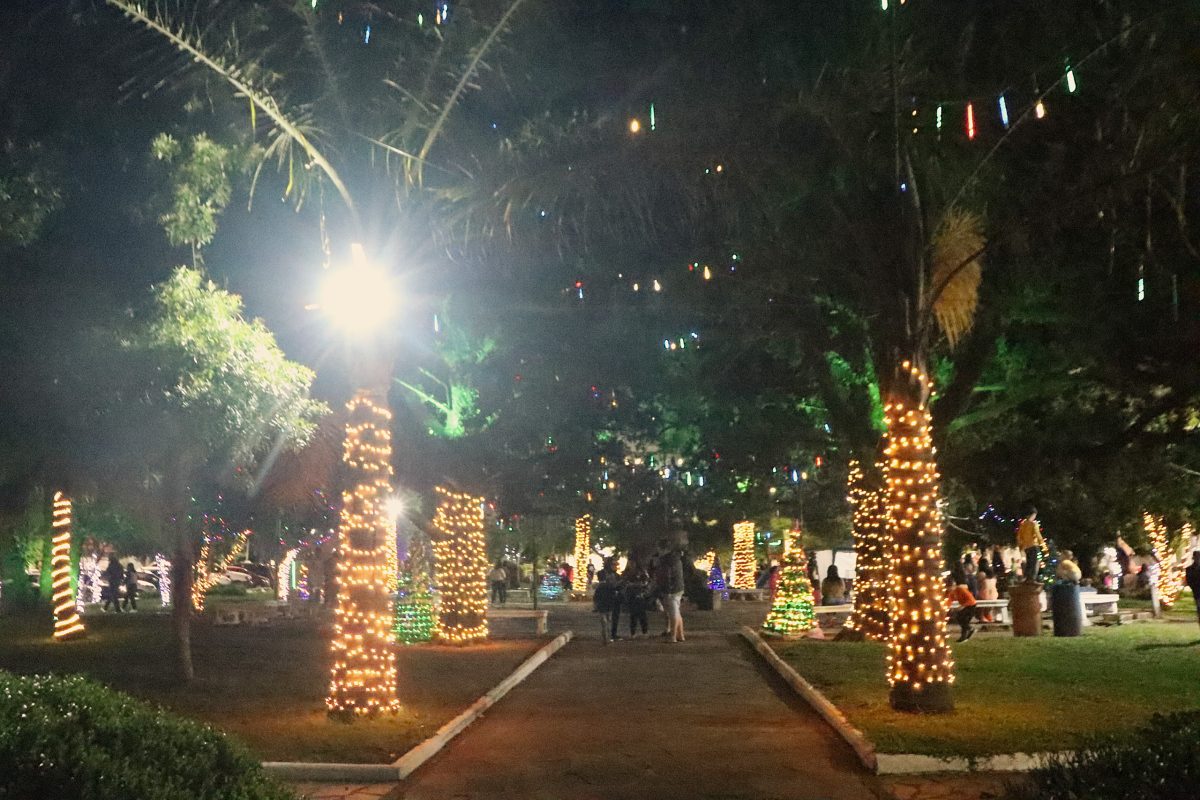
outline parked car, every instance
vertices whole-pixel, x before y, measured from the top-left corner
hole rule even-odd
[[[274,577],[272,570],[268,565],[254,562],[243,562],[238,566],[250,573],[253,579],[252,585],[256,587],[265,587],[272,586]]]
[[[226,567],[224,573],[228,578],[228,582],[252,585],[254,580],[252,574],[241,566],[231,565]]]

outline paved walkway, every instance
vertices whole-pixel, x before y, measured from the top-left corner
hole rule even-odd
[[[615,800],[622,798],[753,800],[873,800],[880,796],[875,778],[867,774],[840,740],[761,665],[735,632],[747,613],[761,618],[762,608],[729,608],[717,614],[690,614],[688,642],[674,645],[658,639],[623,641],[604,647],[599,640],[597,619],[580,604],[551,611],[554,628],[572,627],[578,637],[408,780],[399,795],[407,800],[470,800],[474,798],[536,800]]]

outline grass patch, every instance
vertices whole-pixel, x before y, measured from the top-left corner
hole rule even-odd
[[[978,634],[969,642],[952,646],[958,666],[954,714],[923,716],[895,712],[888,706],[883,644],[807,640],[772,643],[782,657],[840,708],[873,741],[880,752],[972,756],[1016,752],[1060,751],[1075,748],[1096,734],[1135,729],[1156,713],[1200,708],[1200,630],[1194,625],[1144,623],[1107,628],[1093,627],[1077,638],[1015,638],[1006,633]]]
[[[54,642],[50,640],[52,625],[48,616],[0,618],[0,668],[18,673],[79,673],[234,735],[262,760],[299,760],[374,763],[393,761],[493,687],[545,642],[538,640],[501,640],[469,648],[425,645],[398,650],[400,696],[405,708],[397,716],[345,724],[328,720],[323,707],[329,672],[326,637],[312,621],[295,621],[264,627],[215,627],[198,621],[192,628],[196,681],[190,686],[179,686],[172,677],[173,651],[169,617],[149,614],[95,615],[87,617],[88,636],[80,641]]]

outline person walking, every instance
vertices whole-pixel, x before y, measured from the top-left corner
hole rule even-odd
[[[1198,619],[1200,622],[1200,550],[1193,551],[1193,558],[1192,562],[1185,571],[1185,580],[1192,592],[1194,601],[1196,602]]]
[[[602,642],[619,641],[618,630],[621,596],[620,578],[615,567],[615,560],[612,556],[605,558],[603,567],[596,575],[597,585],[593,595],[593,610],[601,615],[601,628]]]
[[[964,576],[960,570],[956,570],[953,577],[954,585],[947,593],[947,602],[952,618],[961,628],[960,642],[964,642],[971,638],[975,631],[971,624],[976,612],[976,600],[967,587]],[[956,611],[951,607],[956,602],[960,605]]]
[[[508,581],[508,574],[501,560],[497,561],[494,567],[489,573],[488,578],[491,583],[491,602],[495,604],[505,605],[507,599]]]
[[[109,558],[108,564],[104,572],[106,585],[103,591],[104,599],[102,611],[107,612],[110,602],[115,612],[121,613],[121,594],[124,581],[124,572],[114,552]]]
[[[656,585],[659,589],[664,610],[666,628],[662,635],[671,642],[681,642],[685,641],[681,607],[681,603],[684,590],[684,577],[682,555],[680,548],[671,545],[667,538],[660,541],[660,552],[656,577]]]
[[[630,639],[638,637],[638,627],[640,626],[642,636],[648,636],[648,627],[647,608],[650,601],[650,582],[648,573],[638,562],[630,560],[623,576],[625,585],[622,600],[629,616]]]
[[[821,604],[826,605],[840,605],[845,603],[845,582],[841,579],[836,565],[832,564],[828,567],[826,578],[821,582],[820,589],[822,597]]]
[[[1017,533],[1017,546],[1025,555],[1024,578],[1026,583],[1037,583],[1040,560],[1040,548],[1044,543],[1037,517],[1037,508],[1031,505],[1027,507],[1025,518],[1020,522]]]
[[[982,560],[976,576],[977,585],[979,590],[978,600],[995,600],[999,599],[998,581],[990,567],[986,564],[986,560]],[[994,622],[992,611],[988,610],[981,610],[980,620],[984,622]]]
[[[124,576],[124,609],[131,611],[136,612],[137,608],[138,588],[138,579],[135,567],[132,561],[126,565]]]

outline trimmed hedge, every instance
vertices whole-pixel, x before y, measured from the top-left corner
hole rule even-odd
[[[1008,788],[1005,800],[1196,800],[1200,795],[1200,712],[1183,712],[1169,715],[1155,715],[1148,726],[1131,735],[1116,737],[1085,748],[1069,757],[1059,759],[1030,773],[1027,780]]]
[[[77,676],[17,676],[0,672],[0,798],[82,800],[292,800],[295,795],[267,776],[246,750],[223,734]]]

